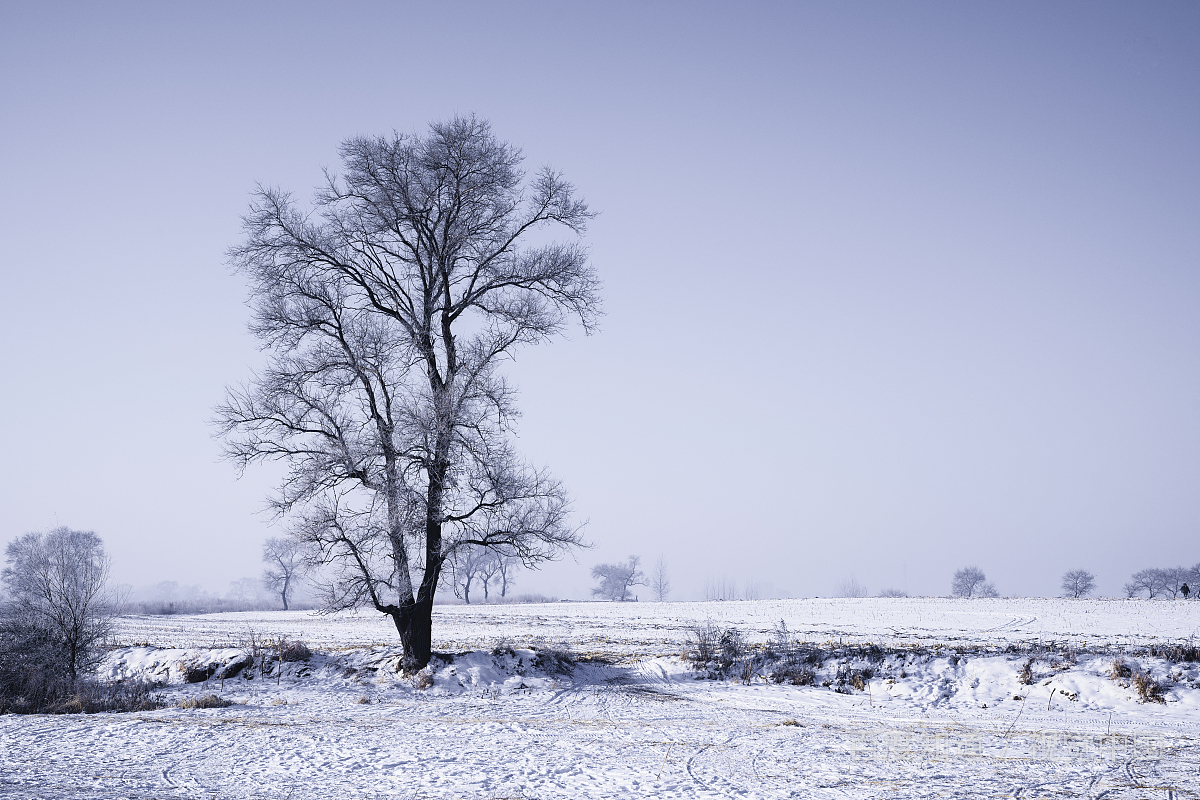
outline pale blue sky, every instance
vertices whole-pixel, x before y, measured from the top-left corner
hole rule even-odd
[[[245,330],[244,286],[223,264],[256,180],[308,194],[346,135],[421,130],[429,121],[473,111],[526,151],[530,165],[555,164],[601,214],[587,239],[606,288],[602,332],[525,352],[511,374],[522,390],[521,448],[569,485],[597,548],[518,583],[519,590],[582,598],[594,562],[666,553],[680,597],[699,596],[706,578],[756,579],[790,595],[828,594],[850,573],[873,591],[905,582],[912,593],[945,594],[954,568],[977,562],[1004,594],[1053,594],[1064,569],[1089,567],[1110,594],[1137,568],[1200,562],[1200,8],[1193,3],[666,3],[254,4],[35,4],[0,2],[0,214],[4,382],[0,398],[0,540],[60,523],[97,530],[111,547],[119,580],[137,585],[170,579],[223,591],[229,580],[258,573],[260,540],[276,532],[256,512],[272,480],[265,470],[236,481],[206,423],[226,384],[243,380],[259,356]]]

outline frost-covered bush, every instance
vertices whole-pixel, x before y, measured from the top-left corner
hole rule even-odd
[[[1139,698],[1142,703],[1152,702],[1165,704],[1164,687],[1152,678],[1149,672],[1138,670],[1132,677],[1132,684],[1139,694]]]
[[[312,656],[312,652],[305,642],[301,641],[288,641],[284,640],[281,648],[282,660],[285,662],[296,662],[309,660]]]
[[[233,701],[222,698],[214,694],[208,694],[197,697],[186,699],[180,703],[180,707],[186,709],[199,709],[224,708],[233,705]]]
[[[574,667],[575,661],[573,650],[569,642],[565,640],[552,640],[543,638],[533,639],[530,646],[537,654],[536,665],[540,668],[552,673],[568,673]]]
[[[748,651],[742,632],[735,627],[721,628],[710,620],[693,626],[688,631],[689,639],[685,657],[696,669],[705,669],[715,675],[726,676],[736,663],[745,669]]]

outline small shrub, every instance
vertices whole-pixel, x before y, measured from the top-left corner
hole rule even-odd
[[[288,699],[281,697],[277,697],[272,700],[270,704],[273,706],[288,705]]]
[[[1109,673],[1110,680],[1119,681],[1129,679],[1132,675],[1132,670],[1126,661],[1121,657],[1116,657],[1112,663]]]
[[[538,638],[531,643],[531,648],[537,652],[535,665],[549,672],[562,674],[571,672],[575,664],[575,660],[570,643],[564,640],[551,640]]]
[[[297,641],[289,642],[285,641],[282,646],[282,660],[285,662],[294,662],[307,661],[312,657],[312,653],[309,647],[302,641]]]
[[[214,694],[208,694],[193,698],[189,698],[181,702],[180,706],[185,709],[200,709],[223,708],[233,705],[233,701],[222,698]]]
[[[1165,704],[1164,687],[1153,679],[1149,673],[1139,670],[1132,677],[1132,684],[1137,690],[1141,703],[1153,702]]]
[[[802,727],[802,724],[795,719],[787,719],[782,722],[781,725],[786,726]]]
[[[775,670],[772,674],[772,678],[778,683],[788,683],[795,686],[810,686],[816,683],[816,673],[812,666],[805,664],[789,664]]]
[[[716,660],[719,640],[721,634],[720,629],[710,620],[705,622],[691,626],[688,630],[688,640],[687,655],[688,659],[694,666],[703,667]]]
[[[1034,658],[1028,658],[1018,673],[1018,682],[1022,685],[1031,685],[1036,681],[1032,668],[1034,662]]]
[[[867,683],[874,675],[874,671],[870,668],[863,668],[857,669],[849,668],[845,665],[841,665],[833,682],[835,692],[850,694],[849,686],[859,691],[865,691]]]
[[[1147,652],[1148,656],[1161,658],[1178,663],[1192,663],[1200,661],[1200,649],[1193,644],[1185,644],[1151,646]]]
[[[497,657],[504,655],[515,656],[515,650],[510,639],[502,636],[495,640],[490,652],[492,656]]]
[[[737,628],[731,627],[722,631],[719,641],[719,651],[718,664],[722,673],[728,672],[735,663],[744,660],[746,653],[746,647],[742,633]]]
[[[765,655],[769,657],[789,661],[793,658],[796,648],[796,642],[794,637],[787,627],[785,621],[781,619],[773,629],[768,641]]]
[[[355,701],[357,705],[358,704],[371,704],[372,700],[366,695],[362,695]]]

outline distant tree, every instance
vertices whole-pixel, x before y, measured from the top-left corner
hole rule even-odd
[[[592,590],[592,594],[613,601],[623,602],[629,599],[629,591],[632,586],[645,584],[644,574],[639,569],[641,559],[637,556],[630,556],[626,563],[608,564],[600,564],[593,567],[591,574],[599,583]]]
[[[230,582],[228,594],[228,598],[236,603],[257,604],[265,600],[265,587],[261,578],[245,577]]]
[[[1187,582],[1188,569],[1183,567],[1175,567],[1173,568],[1165,568],[1158,570],[1160,584],[1164,595],[1169,595],[1171,599],[1176,599],[1180,593],[1183,585]]]
[[[486,549],[479,547],[459,548],[455,553],[453,560],[449,562],[449,575],[455,595],[471,605],[471,591],[473,586],[479,586],[486,583],[485,572],[492,567],[494,555]]]
[[[743,585],[741,596],[743,600],[751,601],[761,599],[763,592],[762,584],[752,579],[746,581]]]
[[[1200,593],[1196,592],[1200,587],[1200,562],[1190,567],[1184,568],[1184,578],[1187,583],[1187,591],[1183,592],[1186,599],[1193,597],[1200,597]]]
[[[879,592],[878,597],[883,598],[900,598],[907,597],[907,593],[899,589],[891,588],[885,588]]]
[[[515,556],[509,555],[497,554],[496,557],[497,568],[496,573],[496,579],[499,585],[501,598],[505,598],[511,585],[515,580],[514,575],[520,568],[521,564],[520,559]]]
[[[288,537],[283,538],[273,537],[266,540],[263,547],[262,561],[268,565],[262,576],[262,583],[267,589],[280,597],[284,611],[289,609],[289,598],[293,596],[297,584],[306,567],[302,544],[294,538]]]
[[[734,600],[738,598],[738,592],[736,582],[723,577],[719,579],[710,578],[705,582],[704,597],[706,601]]]
[[[650,580],[650,587],[654,594],[655,598],[658,602],[666,601],[670,593],[671,585],[666,561],[664,556],[660,555],[655,564]]]
[[[1093,591],[1095,584],[1094,575],[1083,569],[1069,570],[1063,575],[1061,587],[1068,597],[1078,599],[1086,596]]]
[[[480,584],[483,590],[485,603],[490,600],[489,591],[490,586],[500,581],[499,574],[502,565],[502,561],[499,555],[489,550],[481,560],[479,570]]]
[[[840,583],[837,590],[837,596],[845,598],[857,598],[866,597],[868,593],[867,589],[856,580],[855,576],[852,575]]]
[[[952,583],[951,594],[956,597],[994,597],[998,595],[994,586],[987,582],[984,572],[976,566],[956,570]]]
[[[1149,600],[1153,599],[1166,591],[1166,577],[1164,570],[1156,568],[1147,568],[1133,574],[1130,580],[1124,587],[1128,598],[1132,598],[1145,591]]]
[[[6,566],[0,576],[9,596],[0,616],[5,651],[15,642],[25,649],[36,646],[37,656],[25,667],[65,674],[71,683],[95,667],[101,658],[100,645],[111,630],[117,604],[106,586],[111,564],[98,534],[59,527],[47,533],[28,533],[9,543],[6,549]]]

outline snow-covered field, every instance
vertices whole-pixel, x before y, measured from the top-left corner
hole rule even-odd
[[[322,616],[293,612],[126,618],[102,675],[164,680],[168,709],[128,714],[0,717],[0,795],[56,798],[204,798],[915,797],[1200,797],[1200,665],[1148,654],[1200,638],[1200,602],[1082,601],[1032,599],[945,600],[941,599],[777,600],[708,603],[445,606],[435,609],[435,649],[447,654],[422,676],[399,674],[395,632],[376,614]],[[764,645],[779,620],[818,653],[813,686],[771,681],[765,666],[746,680],[707,680],[680,658],[691,626],[708,621],[741,629],[751,644]],[[252,638],[302,639],[315,651],[311,659],[232,673]],[[1121,654],[1132,676],[1142,670],[1163,692],[1164,703],[1142,702],[1130,677],[1112,679],[1113,660]],[[548,646],[564,641],[583,659],[572,669],[560,669],[544,655]],[[180,703],[210,693],[236,702],[227,708],[185,709]],[[185,665],[214,671],[204,683],[183,683]],[[868,643],[884,648],[867,659]]]

